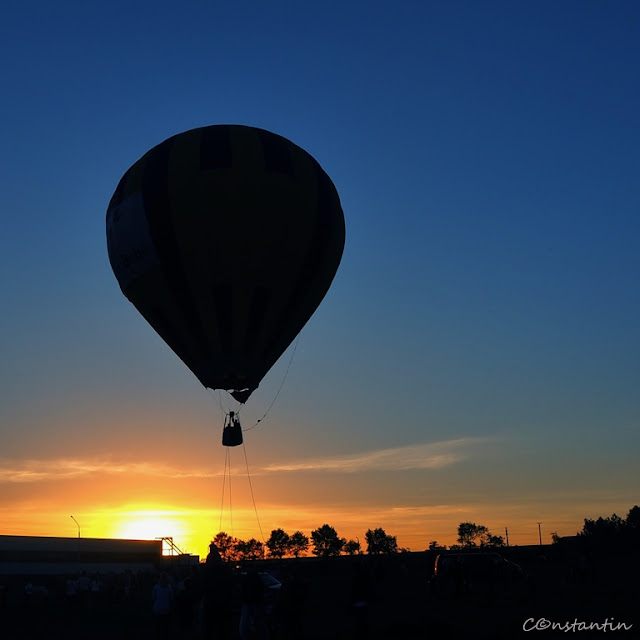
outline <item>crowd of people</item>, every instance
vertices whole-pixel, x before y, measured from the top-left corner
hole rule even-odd
[[[158,572],[131,572],[100,574],[83,571],[78,574],[34,583],[28,579],[20,588],[16,582],[11,590],[10,607],[19,606],[30,618],[30,613],[64,619],[67,628],[110,618],[114,623],[119,618],[128,630],[133,625],[140,629],[140,620],[148,620],[142,634],[130,637],[164,640],[299,640],[310,634],[308,613],[311,608],[309,583],[292,567],[276,580],[273,575],[258,570],[255,564],[248,563],[242,568],[223,562],[213,545],[205,563],[189,566],[173,564]],[[371,591],[367,572],[356,566],[354,570],[350,606],[355,638],[365,637]],[[3,610],[6,606],[7,589],[3,589]],[[20,606],[19,588],[24,589]]]

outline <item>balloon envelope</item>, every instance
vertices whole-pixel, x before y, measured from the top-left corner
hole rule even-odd
[[[256,128],[239,125],[214,125],[177,134],[150,150],[125,173],[111,198],[106,217],[109,260],[123,293],[206,388],[228,390],[243,403],[309,319],[328,290],[339,265],[345,241],[345,223],[338,195],[329,177],[307,152],[281,136]]]

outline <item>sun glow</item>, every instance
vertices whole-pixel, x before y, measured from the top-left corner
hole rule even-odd
[[[114,537],[128,539],[151,540],[163,537],[173,537],[177,544],[187,533],[184,523],[184,515],[174,512],[147,510],[140,510],[119,514],[120,523],[114,527],[113,533]]]
[[[209,509],[194,507],[185,509],[177,506],[144,504],[129,504],[116,509],[109,509],[93,514],[92,518],[86,517],[87,525],[83,531],[89,536],[138,540],[151,540],[169,537],[180,551],[205,557],[208,552],[208,546],[213,537],[218,531],[220,514]],[[245,512],[237,511],[233,513],[235,526],[233,531],[235,535],[247,534],[240,526],[246,516]],[[163,547],[164,553],[170,553],[169,544],[165,543]],[[255,537],[256,533],[251,530],[251,535],[245,537]]]

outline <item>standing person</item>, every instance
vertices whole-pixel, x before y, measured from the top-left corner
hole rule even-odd
[[[98,604],[100,597],[100,593],[102,585],[98,575],[95,575],[91,582],[90,587],[90,591],[89,604],[90,608],[94,608]]]
[[[25,608],[30,610],[33,597],[33,585],[31,581],[28,581],[24,588],[24,600]]]
[[[193,615],[194,595],[191,577],[188,573],[177,585],[175,599],[176,603],[175,607],[179,626],[182,631],[190,630],[193,626]]]
[[[222,560],[216,546],[212,542],[204,570],[203,608],[205,635],[205,639],[225,640],[232,638],[231,623],[233,612],[232,591],[233,587],[228,568]]]
[[[80,576],[76,582],[77,586],[78,595],[82,608],[86,609],[88,607],[90,584],[90,580],[85,571],[83,570]]]
[[[78,596],[77,595],[77,584],[76,580],[72,577],[68,577],[66,581],[65,588],[65,593],[68,610],[75,612],[77,605]]]
[[[373,590],[370,578],[367,571],[360,561],[354,564],[353,571],[351,594],[351,605],[354,618],[354,637],[358,640],[362,640],[367,637],[369,630],[369,606],[373,596]]]
[[[299,572],[294,570],[292,574],[286,576],[283,582],[278,605],[278,615],[284,630],[285,637],[294,640],[303,636],[303,621],[305,617],[305,609],[308,597],[308,586],[305,581],[301,579]]]
[[[242,589],[242,595],[241,614],[239,628],[240,640],[248,640],[253,638],[260,639],[266,638],[267,634],[264,616],[264,600],[263,602],[264,588],[262,582],[255,568],[251,567],[243,578]]]
[[[172,615],[174,599],[173,590],[169,582],[168,576],[164,571],[160,576],[159,580],[154,586],[152,592],[152,611],[155,619],[156,637],[163,640],[170,638],[171,632]]]

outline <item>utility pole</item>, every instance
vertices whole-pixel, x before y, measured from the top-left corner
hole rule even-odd
[[[541,527],[542,522],[537,522],[539,533],[539,546],[542,547]]]
[[[509,528],[505,527],[506,544],[507,548],[509,546],[508,529]]]

